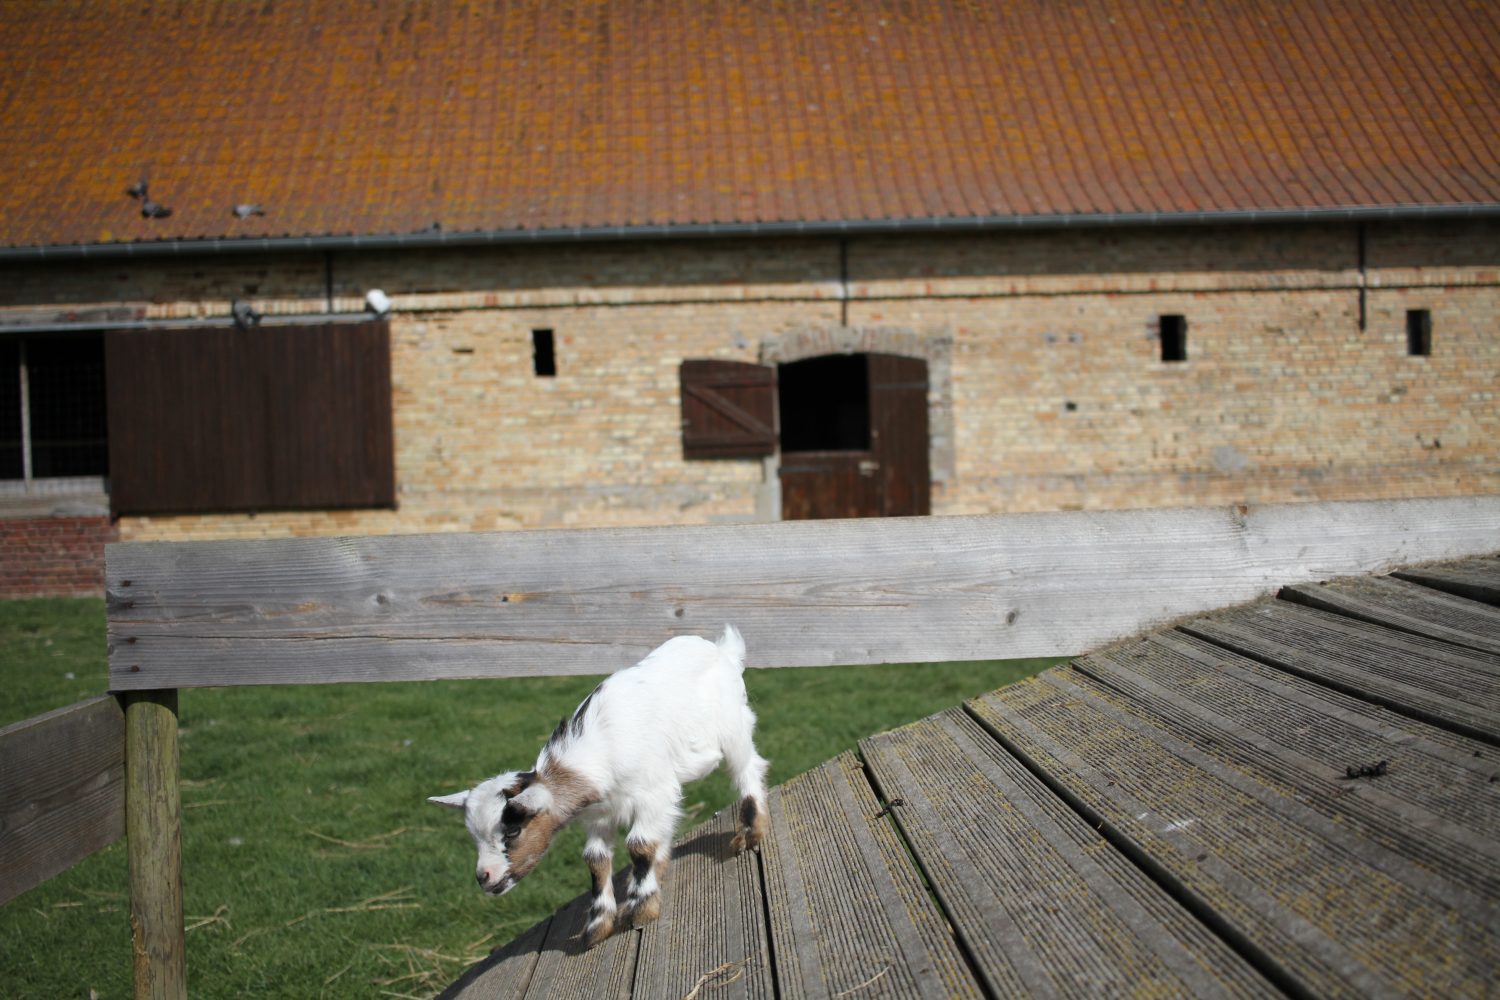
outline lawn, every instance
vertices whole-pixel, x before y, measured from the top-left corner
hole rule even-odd
[[[472,883],[473,850],[458,816],[423,801],[511,767],[529,766],[555,722],[593,688],[597,676],[484,681],[186,690],[179,696],[189,988],[195,997],[429,997],[491,949],[526,929],[588,886],[577,829],[566,831],[539,869],[502,900],[487,898]],[[750,671],[746,682],[760,721],[756,743],[772,763],[770,781],[777,784],[854,745],[859,738],[900,725],[1034,673],[1057,660],[1028,660]],[[11,998],[128,998],[131,962],[125,851],[122,841],[0,909],[0,996]],[[0,724],[14,722],[106,690],[103,603],[96,600],[0,601]],[[731,785],[718,773],[687,790],[685,830],[732,801]]]

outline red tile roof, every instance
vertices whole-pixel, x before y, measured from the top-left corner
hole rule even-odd
[[[0,247],[26,247],[188,239],[412,233],[438,223],[444,233],[916,220],[1019,220],[1140,214],[1500,205],[1500,3],[1439,0],[1400,4],[1346,0],[1071,2],[1064,0],[759,0],[562,0],[152,3],[111,0],[5,0],[0,30]],[[171,217],[147,221],[124,190],[143,174]],[[264,204],[266,215],[237,220],[230,210],[242,201]]]

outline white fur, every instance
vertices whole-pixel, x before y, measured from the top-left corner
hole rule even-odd
[[[588,829],[585,858],[611,858],[616,828],[628,827],[628,843],[653,846],[660,861],[667,860],[679,815],[683,784],[704,777],[723,761],[742,799],[753,798],[761,816],[766,813],[765,762],[752,745],[755,717],[749,706],[743,681],[745,645],[737,630],[727,625],[717,644],[693,635],[671,638],[638,663],[607,678],[543,748],[534,767],[535,780],[521,789],[528,773],[507,771],[464,792],[429,799],[435,803],[465,810],[466,823],[478,849],[477,878],[486,891],[501,895],[528,873],[541,854],[513,859],[501,826],[507,804],[513,803],[527,814],[521,828],[541,814],[549,815],[558,827],[579,819]],[[630,906],[655,894],[657,881],[653,873],[632,884]],[[607,885],[595,899],[595,923],[614,914],[613,891]]]

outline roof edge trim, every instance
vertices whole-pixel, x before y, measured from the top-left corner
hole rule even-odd
[[[491,230],[398,234],[298,236],[247,238],[186,238],[173,240],[0,247],[0,262],[288,252],[323,252],[548,243],[795,236],[841,236],[1076,228],[1186,226],[1191,225],[1398,221],[1427,221],[1500,218],[1500,203],[1458,203],[1452,204],[1214,210],[1193,212],[1134,212],[806,221],[705,223]]]

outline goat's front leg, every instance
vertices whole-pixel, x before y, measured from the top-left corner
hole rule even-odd
[[[671,856],[671,844],[678,814],[681,790],[679,785],[639,812],[627,836],[626,845],[631,862],[627,894],[622,916],[633,927],[641,927],[657,919],[660,913],[660,892]]]
[[[588,826],[583,855],[590,871],[592,882],[589,918],[585,931],[587,946],[591,948],[608,938],[615,930],[617,910],[612,879],[614,826],[612,820],[606,819]]]
[[[625,843],[632,863],[626,901],[622,918],[632,927],[641,927],[656,920],[660,914],[660,892],[670,860],[670,835],[659,839],[639,839],[633,830]]]

